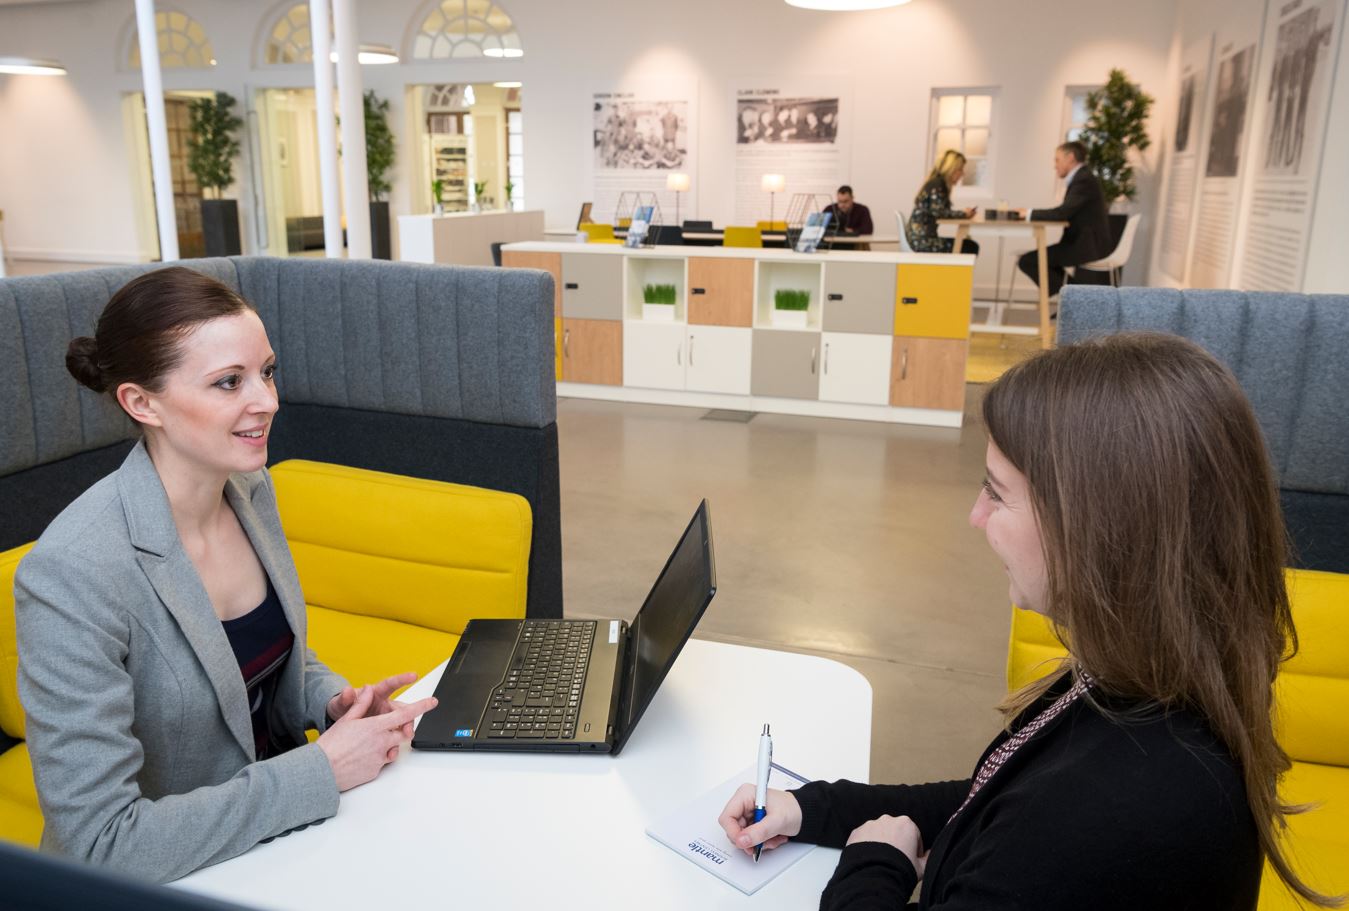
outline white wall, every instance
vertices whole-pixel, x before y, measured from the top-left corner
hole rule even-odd
[[[777,0],[689,0],[677,5],[629,0],[503,0],[518,26],[527,54],[520,60],[362,67],[365,85],[391,100],[390,125],[405,130],[404,87],[412,83],[523,80],[528,207],[544,207],[549,224],[569,225],[589,192],[582,182],[590,149],[589,96],[630,75],[692,75],[699,81],[698,181],[685,200],[685,212],[725,224],[733,215],[734,151],[732,81],[813,74],[848,77],[852,84],[853,148],[850,172],[844,175],[887,231],[894,207],[909,208],[927,166],[929,97],[933,86],[999,86],[996,194],[1018,204],[1047,204],[1055,187],[1048,160],[1058,139],[1064,86],[1103,82],[1110,67],[1119,66],[1160,100],[1166,95],[1177,8],[1167,0],[1085,0],[1077,4],[991,0],[916,0],[905,7],[868,13],[831,14],[799,10]],[[0,207],[6,210],[7,241],[14,254],[120,261],[148,255],[136,238],[130,161],[119,106],[122,93],[139,89],[139,74],[117,70],[118,41],[131,16],[130,3],[117,0],[0,9],[0,52],[57,57],[71,70],[67,80],[0,76],[0,136],[23,136],[23,142],[0,141]],[[220,63],[213,71],[165,71],[166,88],[222,89],[246,100],[258,86],[311,86],[309,67],[254,67],[257,39],[277,5],[269,0],[176,0],[174,6],[203,22]],[[402,45],[420,0],[360,4],[361,40]],[[414,155],[401,147],[391,200],[394,215],[411,211]],[[1157,144],[1145,159],[1139,196],[1149,236],[1157,198]],[[257,243],[248,178],[255,166],[246,151],[239,192],[250,250]],[[1143,236],[1130,271],[1131,281],[1144,277],[1150,237]],[[981,257],[981,282],[992,284],[993,256]]]

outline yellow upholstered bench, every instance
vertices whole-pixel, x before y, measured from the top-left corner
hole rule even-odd
[[[407,671],[425,673],[450,656],[467,621],[474,617],[523,618],[525,613],[532,516],[527,500],[509,493],[306,461],[286,461],[271,468],[282,521],[308,605],[309,645],[330,668],[358,685]],[[21,742],[0,754],[0,839],[37,846],[43,826],[26,745]],[[9,738],[24,739],[24,716],[18,699],[13,580],[18,563],[32,544],[0,553],[0,727]]]
[[[1297,570],[1288,571],[1290,597],[1300,646],[1298,654],[1283,666],[1276,681],[1275,721],[1281,745],[1295,762],[1281,783],[1281,796],[1286,802],[1314,804],[1316,809],[1289,817],[1284,841],[1295,868],[1312,887],[1332,894],[1349,892],[1349,575]],[[1007,669],[1009,687],[1015,689],[1047,672],[1065,651],[1046,620],[1037,614],[1014,608]],[[1267,865],[1262,878],[1259,911],[1292,911],[1302,907]]]

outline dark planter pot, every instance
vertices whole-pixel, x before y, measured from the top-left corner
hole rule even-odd
[[[201,204],[201,213],[206,257],[229,256],[242,255],[240,224],[237,200],[208,200],[202,199]]]
[[[372,258],[376,259],[391,260],[391,234],[389,205],[387,201],[369,202]]]

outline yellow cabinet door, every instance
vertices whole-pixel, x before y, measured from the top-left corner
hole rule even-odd
[[[933,338],[968,339],[972,296],[972,267],[929,264],[902,264],[897,267],[896,301],[894,335]]]

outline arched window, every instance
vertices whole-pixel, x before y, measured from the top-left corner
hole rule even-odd
[[[412,35],[410,57],[414,60],[442,60],[487,57],[518,57],[523,55],[522,46],[512,18],[494,0],[436,0],[425,9],[424,16]]]
[[[170,10],[156,11],[156,22],[161,68],[207,68],[217,65],[214,53],[203,27],[195,20],[181,12]],[[140,70],[141,60],[138,36],[133,18],[131,25],[129,47],[126,59],[128,67],[133,70]]]
[[[300,2],[283,9],[268,31],[263,49],[262,62],[268,65],[301,64],[312,63],[312,38],[309,15],[309,3]]]

